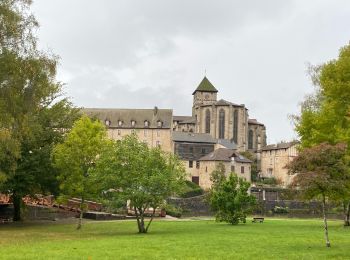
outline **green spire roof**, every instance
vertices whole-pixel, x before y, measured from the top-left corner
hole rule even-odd
[[[205,76],[197,88],[193,93],[193,96],[197,91],[208,92],[218,92],[218,91],[206,77],[207,76]]]

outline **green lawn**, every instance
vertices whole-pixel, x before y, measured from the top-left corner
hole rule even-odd
[[[343,228],[341,221],[330,221],[330,232],[331,248],[325,248],[322,220],[289,220],[267,219],[263,224],[250,222],[236,226],[204,220],[184,221],[155,221],[150,228],[150,234],[136,234],[136,225],[135,221],[89,222],[84,225],[81,231],[75,231],[75,225],[69,224],[18,224],[0,225],[0,259],[155,259],[308,259],[327,259],[331,258],[350,259],[350,229]]]

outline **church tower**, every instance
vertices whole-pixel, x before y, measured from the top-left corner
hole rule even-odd
[[[205,76],[199,85],[193,93],[193,110],[194,112],[195,108],[201,105],[210,105],[216,102],[217,100],[217,93],[218,91],[209,80],[208,80]]]

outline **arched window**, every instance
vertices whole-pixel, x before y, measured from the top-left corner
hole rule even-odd
[[[253,149],[253,130],[249,130],[248,137],[248,149]]]
[[[233,140],[237,145],[238,139],[238,110],[236,110],[234,111],[233,126]]]
[[[224,139],[225,137],[225,112],[222,108],[219,113],[219,139]]]
[[[210,110],[208,109],[206,110],[205,125],[205,133],[210,133]]]

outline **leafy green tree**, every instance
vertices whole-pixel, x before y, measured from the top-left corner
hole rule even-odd
[[[225,167],[223,163],[218,163],[215,168],[211,174],[210,176],[210,180],[212,183],[212,187],[216,187],[220,185],[222,182],[226,180],[225,169]]]
[[[301,106],[301,114],[293,117],[295,122],[295,128],[300,137],[302,148],[311,147],[326,142],[331,144],[344,143],[348,144],[348,159],[350,154],[350,76],[349,72],[350,68],[350,44],[340,49],[338,58],[318,66],[310,67],[310,73],[312,81],[315,87],[315,92],[307,97]],[[344,210],[344,224],[349,226],[350,204],[350,194],[348,190],[343,190],[342,195],[337,199],[343,204]],[[346,187],[350,184],[345,184],[341,187]]]
[[[156,209],[164,206],[165,199],[175,194],[180,191],[184,184],[184,179],[185,171],[179,159],[175,156],[164,152],[159,148],[150,148],[144,143],[140,142],[135,135],[130,135],[121,140],[116,142],[110,149],[106,149],[101,155],[96,166],[96,180],[102,180],[103,184],[103,190],[113,192],[125,201],[129,201],[129,205],[135,211],[139,233],[147,233],[154,217]],[[147,224],[145,223],[146,211],[148,208],[153,208],[150,219]]]
[[[83,116],[75,123],[71,131],[67,135],[63,143],[57,144],[54,149],[54,159],[55,165],[59,171],[59,175],[58,177],[63,198],[76,197],[80,198],[80,215],[77,229],[80,229],[82,225],[82,219],[85,208],[85,200],[92,197],[96,192],[96,184],[90,174],[90,172],[99,156],[104,148],[109,145],[105,126],[98,121],[93,121],[86,116]]]
[[[235,225],[241,222],[245,223],[246,221],[247,214],[251,212],[255,203],[255,197],[249,194],[248,191],[250,184],[243,179],[238,177],[235,173],[231,173],[227,179],[222,179],[220,174],[220,181],[215,184],[212,188],[210,192],[209,202],[212,208],[216,213],[216,221],[225,222]]]
[[[54,193],[57,188],[55,180],[55,173],[51,166],[50,155],[53,144],[59,141],[63,134],[59,129],[68,129],[77,116],[77,110],[72,108],[71,102],[63,98],[61,92],[62,84],[55,81],[57,57],[37,50],[36,45],[37,40],[33,32],[37,29],[38,24],[34,17],[29,11],[31,0],[1,0],[0,5],[0,131],[0,190],[11,194],[14,207],[14,221],[21,220],[21,213],[22,197],[28,194],[50,191]]]
[[[348,184],[348,179],[350,179],[348,168],[345,161],[346,149],[346,145],[342,144],[334,145],[324,143],[319,145],[303,149],[293,161],[288,164],[289,171],[292,173],[297,173],[292,182],[292,187],[298,190],[303,199],[310,200],[316,199],[321,201],[323,210],[324,224],[326,242],[326,246],[330,248],[330,243],[328,235],[328,229],[326,209],[326,205],[327,201],[337,198],[343,191],[350,188],[349,186],[343,186]]]

